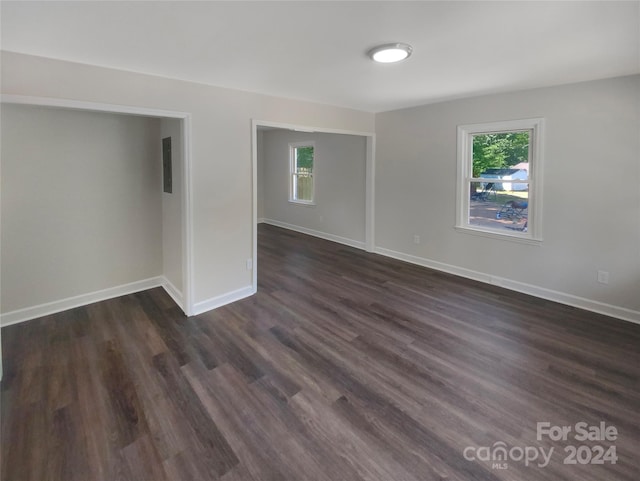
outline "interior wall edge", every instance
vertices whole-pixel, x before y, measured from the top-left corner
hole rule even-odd
[[[161,286],[180,308],[184,313],[185,311],[184,302],[184,298],[183,293],[172,284],[170,280],[164,276],[161,276],[162,284]]]

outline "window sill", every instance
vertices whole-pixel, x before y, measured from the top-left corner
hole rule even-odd
[[[455,228],[458,232],[500,240],[531,245],[541,246],[542,242],[542,238],[527,237],[516,234],[505,233],[476,228],[468,226],[455,226]]]
[[[311,207],[316,205],[315,202],[303,201],[293,200],[289,199],[288,201],[289,203],[299,205]]]

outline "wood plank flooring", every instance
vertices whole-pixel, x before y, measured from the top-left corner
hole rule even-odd
[[[259,292],[255,296],[196,317],[186,318],[161,288],[143,292],[4,328],[2,334],[5,374],[2,383],[2,481],[211,481],[284,481],[573,480],[596,481],[637,480],[640,469],[640,326],[448,275],[266,225],[259,226]],[[617,464],[563,464],[569,445],[589,447],[580,451],[583,461],[600,446],[616,446]],[[575,423],[614,425],[618,432],[616,441],[575,441]],[[573,426],[567,440],[536,439],[536,422]],[[524,448],[555,450],[545,468],[518,458]],[[511,454],[506,461],[483,461],[482,447],[506,446]]]

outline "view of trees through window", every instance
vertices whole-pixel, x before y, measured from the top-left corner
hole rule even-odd
[[[298,169],[307,169],[311,170],[313,167],[313,163],[314,149],[311,145],[306,147],[300,147],[296,148],[296,161]]]
[[[477,180],[470,184],[469,225],[519,231],[526,231],[527,225],[529,194],[529,149],[531,132],[527,130],[506,132],[473,134],[472,177]]]
[[[473,136],[473,177],[480,177],[483,172],[490,168],[502,168],[514,166],[523,162],[528,162],[529,154],[529,131],[517,132],[493,133],[481,134]]]
[[[292,174],[292,200],[306,202],[313,202],[313,176],[314,150],[313,146],[294,147],[294,159],[295,163]]]

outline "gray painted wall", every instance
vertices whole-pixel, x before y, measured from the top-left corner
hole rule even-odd
[[[2,105],[2,163],[1,212],[2,220],[0,262],[2,312],[9,312],[162,275],[162,214],[160,144],[160,122],[149,118],[26,106]]]
[[[621,78],[473,98],[377,114],[376,119],[377,148],[376,167],[376,243],[379,247],[429,260],[633,310],[640,310],[640,122],[640,75]],[[457,125],[543,116],[546,120],[543,214],[543,242],[541,246],[525,245],[466,234],[454,230],[456,197],[456,129]],[[598,269],[610,271],[610,285],[597,284],[595,277]],[[422,244],[413,244],[413,234],[421,235]]]
[[[264,174],[265,176],[264,167],[265,162],[264,159],[264,132],[261,130],[257,130],[257,147],[256,152],[257,156],[256,160],[257,174],[256,192],[257,198],[257,213],[256,213],[258,221],[264,220]]]
[[[181,293],[183,289],[182,237],[183,175],[182,142],[182,128],[181,121],[176,119],[160,119],[161,138],[172,137],[172,193],[162,192],[162,241],[163,273],[166,279]]]

